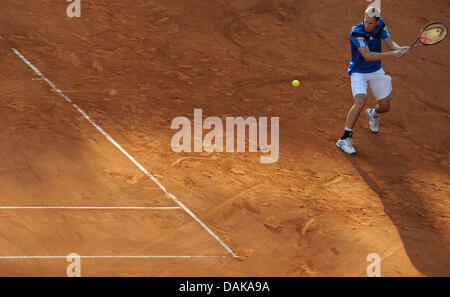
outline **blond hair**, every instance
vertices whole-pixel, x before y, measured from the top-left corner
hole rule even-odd
[[[380,9],[374,6],[371,6],[367,8],[365,12],[366,16],[373,18],[374,18],[378,21],[381,16],[381,12]]]

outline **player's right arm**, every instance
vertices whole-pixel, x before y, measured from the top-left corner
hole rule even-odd
[[[391,57],[396,56],[400,58],[401,54],[400,50],[395,49],[397,50],[382,52],[373,52],[369,50],[368,43],[366,39],[364,37],[355,35],[352,34],[350,38],[351,43],[355,46],[366,61],[375,61],[380,60],[387,57]]]
[[[384,52],[378,53],[380,52],[371,52],[367,46],[364,46],[357,49],[366,61],[375,61],[380,60],[387,57],[391,57],[395,56],[400,57],[401,55],[401,50],[390,51]]]

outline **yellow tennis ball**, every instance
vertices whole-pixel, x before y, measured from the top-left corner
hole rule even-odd
[[[292,80],[292,86],[297,87],[301,84],[300,83],[298,80],[294,80],[293,82]]]

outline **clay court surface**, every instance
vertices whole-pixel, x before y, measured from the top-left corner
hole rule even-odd
[[[392,113],[383,116],[380,134],[371,135],[362,114],[353,133],[357,155],[349,157],[334,146],[342,132],[348,110],[352,104],[350,81],[346,72],[350,53],[348,38],[351,27],[361,21],[367,1],[222,0],[82,1],[81,19],[66,17],[67,1],[42,0],[30,1],[2,0],[0,14],[0,112],[0,207],[152,207],[137,209],[0,209],[0,276],[65,276],[68,263],[64,258],[33,259],[14,256],[65,256],[73,252],[85,256],[107,256],[111,258],[82,259],[82,276],[366,276],[367,254],[380,254],[382,276],[450,276],[450,178],[449,155],[450,39],[430,48],[422,47],[401,58],[384,60],[383,67],[393,78]],[[175,130],[170,129],[171,120],[181,115],[193,120],[194,108],[202,108],[204,117],[280,117],[280,159],[274,164],[260,164],[261,153],[174,153],[170,145]],[[402,45],[413,42],[421,26],[435,20],[450,24],[449,1],[382,1],[382,10],[392,38]],[[52,87],[21,60],[12,48],[20,53],[154,177],[194,215],[190,214],[143,172]],[[294,78],[301,81],[299,89],[289,85]],[[156,256],[151,258],[117,258],[121,256]],[[369,97],[369,106],[374,106],[374,97]]]

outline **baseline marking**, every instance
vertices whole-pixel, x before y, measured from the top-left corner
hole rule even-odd
[[[32,64],[17,50],[15,48],[11,48],[14,53],[27,65],[38,75],[52,87],[55,91],[75,108],[78,112],[82,114],[84,118],[102,134],[118,149],[131,161],[145,174],[166,194],[177,204],[184,210],[199,224],[235,258],[239,257],[232,251],[230,247],[226,244],[206,225],[191,211],[182,203],[171,193],[151,174],[124,149],[107,133],[98,125],[80,108],[68,97],[52,82],[46,77]],[[4,39],[0,37],[2,41]]]

